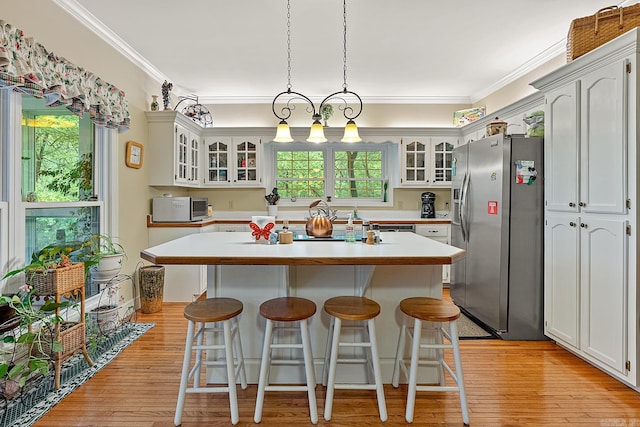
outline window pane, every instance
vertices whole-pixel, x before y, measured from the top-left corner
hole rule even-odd
[[[373,198],[382,199],[382,184],[383,180],[382,161],[382,151],[336,151],[334,167],[336,180],[335,182],[334,197],[339,198]]]
[[[73,246],[85,240],[88,236],[99,233],[99,207],[95,206],[73,207],[26,209],[25,254],[26,259],[30,259],[32,253],[50,244],[67,245]]]
[[[303,198],[321,197],[325,194],[324,187],[324,153],[321,151],[278,151],[276,155],[276,185],[282,198],[298,197]]]
[[[25,95],[23,99],[22,124],[22,200],[44,202],[59,202],[88,200],[94,195],[93,186],[93,160],[94,154],[93,125],[88,117],[81,119],[63,107],[53,108],[45,107],[44,101]]]

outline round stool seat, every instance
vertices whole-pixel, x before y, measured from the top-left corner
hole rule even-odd
[[[401,311],[407,315],[424,321],[437,322],[450,322],[460,318],[460,310],[455,304],[438,299],[425,297],[411,297],[401,301],[400,306]]]
[[[280,321],[291,322],[310,318],[316,313],[316,306],[314,302],[304,298],[296,297],[282,297],[269,300],[261,304],[260,309],[261,316],[272,321]]]
[[[345,320],[351,320],[355,321],[368,320],[376,317],[380,312],[380,305],[376,302],[370,299],[364,297],[350,296],[339,296],[328,299],[324,304],[324,310],[330,315]]]
[[[243,309],[243,304],[238,300],[231,298],[208,298],[210,299],[199,300],[187,305],[184,310],[184,316],[189,320],[196,322],[218,322],[230,319],[240,314]]]

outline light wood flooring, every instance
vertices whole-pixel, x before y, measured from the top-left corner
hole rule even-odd
[[[624,385],[551,342],[533,342],[490,340],[463,340],[461,344],[464,374],[467,387],[471,426],[640,426],[640,394]],[[156,326],[125,350],[111,363],[67,397],[36,423],[36,427],[103,426],[172,426],[182,361],[186,321],[182,315],[183,303],[165,303],[161,313],[137,316],[139,322],[155,322]],[[389,419],[384,424],[379,421],[374,391],[336,391],[332,421],[323,421],[324,389],[318,385],[319,426],[353,427],[382,425],[391,426],[407,425],[404,419],[406,384],[396,389],[389,385],[385,389]],[[306,393],[267,393],[261,426],[289,427],[310,425]],[[417,392],[414,426],[462,426],[458,396],[454,393],[435,393]],[[187,395],[182,426],[231,426],[226,394]],[[239,387],[240,426],[255,425],[252,420],[257,386],[251,385],[243,392]]]

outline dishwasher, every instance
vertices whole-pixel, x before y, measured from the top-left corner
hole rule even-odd
[[[379,224],[379,228],[380,232],[414,232],[415,234],[415,224],[392,224],[386,223],[388,224]]]

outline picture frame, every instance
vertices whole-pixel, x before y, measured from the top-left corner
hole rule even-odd
[[[126,152],[125,163],[127,167],[139,169],[142,167],[144,154],[144,146],[140,143],[133,141],[128,141],[126,145]]]

